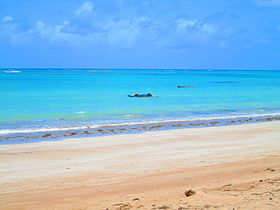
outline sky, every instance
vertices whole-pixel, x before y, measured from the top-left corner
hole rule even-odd
[[[88,0],[0,0],[0,67],[9,68],[18,67],[35,68],[39,67],[46,68],[170,68],[197,69],[280,69],[280,0]]]

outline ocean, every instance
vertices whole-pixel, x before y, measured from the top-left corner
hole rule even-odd
[[[82,130],[84,134],[91,133],[90,129],[98,129],[112,126],[116,128],[135,125],[158,124],[174,122],[182,122],[205,121],[228,119],[274,117],[280,117],[280,71],[260,70],[222,70],[144,69],[34,69],[7,69],[1,68],[0,73],[0,144],[22,143],[46,140],[59,139],[58,137],[77,135],[77,131]],[[127,97],[129,95],[150,93],[159,97],[143,98]],[[178,88],[177,86],[194,86],[192,87]],[[72,135],[65,135],[73,130]]]

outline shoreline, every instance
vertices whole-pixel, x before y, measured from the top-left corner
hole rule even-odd
[[[276,209],[280,202],[280,144],[279,140],[280,132],[280,121],[235,125],[158,131],[154,131],[138,134],[126,134],[96,137],[66,139],[62,141],[52,141],[13,145],[0,145],[0,197],[2,202],[0,209],[105,209],[115,210],[126,209],[198,209],[204,208],[217,209]],[[184,192],[191,189],[196,192],[192,197],[185,197]]]
[[[51,129],[47,130],[39,131],[40,129],[36,131],[19,132],[7,134],[0,134],[0,145],[17,144],[32,143],[36,142],[49,141],[58,141],[62,140],[66,138],[77,138],[95,137],[112,135],[129,134],[137,134],[149,131],[157,131],[178,129],[207,127],[226,126],[243,124],[252,123],[256,123],[276,121],[280,121],[280,114],[267,114],[265,115],[251,115],[235,117],[217,117],[201,119],[185,120],[172,120],[152,122],[140,123],[142,122],[130,123],[115,124],[109,125],[91,126],[73,127],[69,128],[65,127]]]

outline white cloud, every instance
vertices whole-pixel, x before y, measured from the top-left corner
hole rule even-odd
[[[197,19],[193,20],[178,19],[176,22],[177,24],[177,29],[181,32],[187,31],[195,33],[196,32],[200,33],[201,34],[214,34],[218,32],[218,27],[217,27],[214,25],[209,23],[205,23],[201,21],[195,20]]]
[[[198,22],[197,20],[191,20],[179,19],[175,22],[177,23],[177,28],[181,30],[183,29],[190,28],[196,25]]]
[[[147,47],[152,48],[161,48],[168,47],[181,48],[199,45],[203,42],[205,43],[211,39],[215,39],[216,35],[224,34],[231,34],[230,30],[226,32],[216,24],[196,19],[185,19],[181,18],[176,20],[175,23],[171,21],[166,21],[161,19],[151,18],[148,16],[142,16],[127,18],[102,17],[96,18],[92,18],[92,16],[86,16],[82,18],[78,15],[86,14],[94,10],[94,5],[89,2],[85,2],[68,21],[65,21],[59,24],[50,24],[46,22],[38,21],[28,28],[21,27],[14,21],[7,24],[2,24],[6,29],[9,25],[10,30],[4,30],[6,34],[7,39],[12,40],[14,44],[29,44],[31,45],[40,44],[58,47],[76,47],[113,48],[143,48]]]
[[[79,16],[80,15],[88,14],[91,13],[94,8],[94,4],[92,2],[88,1],[84,2],[76,11],[75,14]]]
[[[80,27],[68,21],[64,21],[63,23],[56,25],[50,25],[43,22],[39,21],[26,33],[30,40],[40,40],[46,43],[55,44],[55,46],[60,46],[88,47],[89,45],[93,47],[118,47],[125,48],[134,46],[136,37],[137,37],[140,26],[138,25],[145,19],[140,19],[136,21],[127,20],[123,20],[103,22],[100,26],[100,30],[95,31],[95,25],[86,34],[82,34],[77,30],[71,30],[72,27]]]
[[[279,7],[280,5],[280,0],[255,0],[256,4],[261,7]]]
[[[203,25],[202,23],[201,29],[202,31],[207,33],[210,34],[216,34],[214,33],[218,32],[217,26],[216,28],[213,24],[205,23]]]
[[[62,24],[53,26],[49,25],[46,24],[40,21],[38,21],[34,26],[34,27],[27,32],[27,36],[28,34],[32,39],[32,37],[36,37],[42,40],[47,41],[51,43],[56,43],[76,45],[79,46],[80,44],[79,40],[79,36],[78,34],[62,32],[62,28],[63,29],[69,25],[69,21],[64,21]]]
[[[5,22],[13,21],[13,18],[10,16],[6,16],[2,19],[4,23]]]
[[[104,28],[106,32],[107,33],[103,34],[106,42],[114,46],[123,47],[127,48],[132,47],[135,43],[137,37],[141,28],[141,23],[146,21],[146,19],[144,18],[138,18],[140,19],[132,20],[118,20],[110,21],[106,23],[103,25],[103,30]]]
[[[235,32],[236,34],[236,29],[235,28],[231,26],[232,27],[224,28],[222,31],[223,35],[227,37],[233,35]]]

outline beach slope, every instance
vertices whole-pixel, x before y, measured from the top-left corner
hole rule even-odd
[[[133,134],[71,139],[59,141],[14,145],[0,145],[0,209],[134,209],[248,209],[278,209],[280,204],[280,122],[261,123],[214,127],[197,128],[147,132],[140,134]],[[188,197],[184,193],[190,189],[196,193]]]

